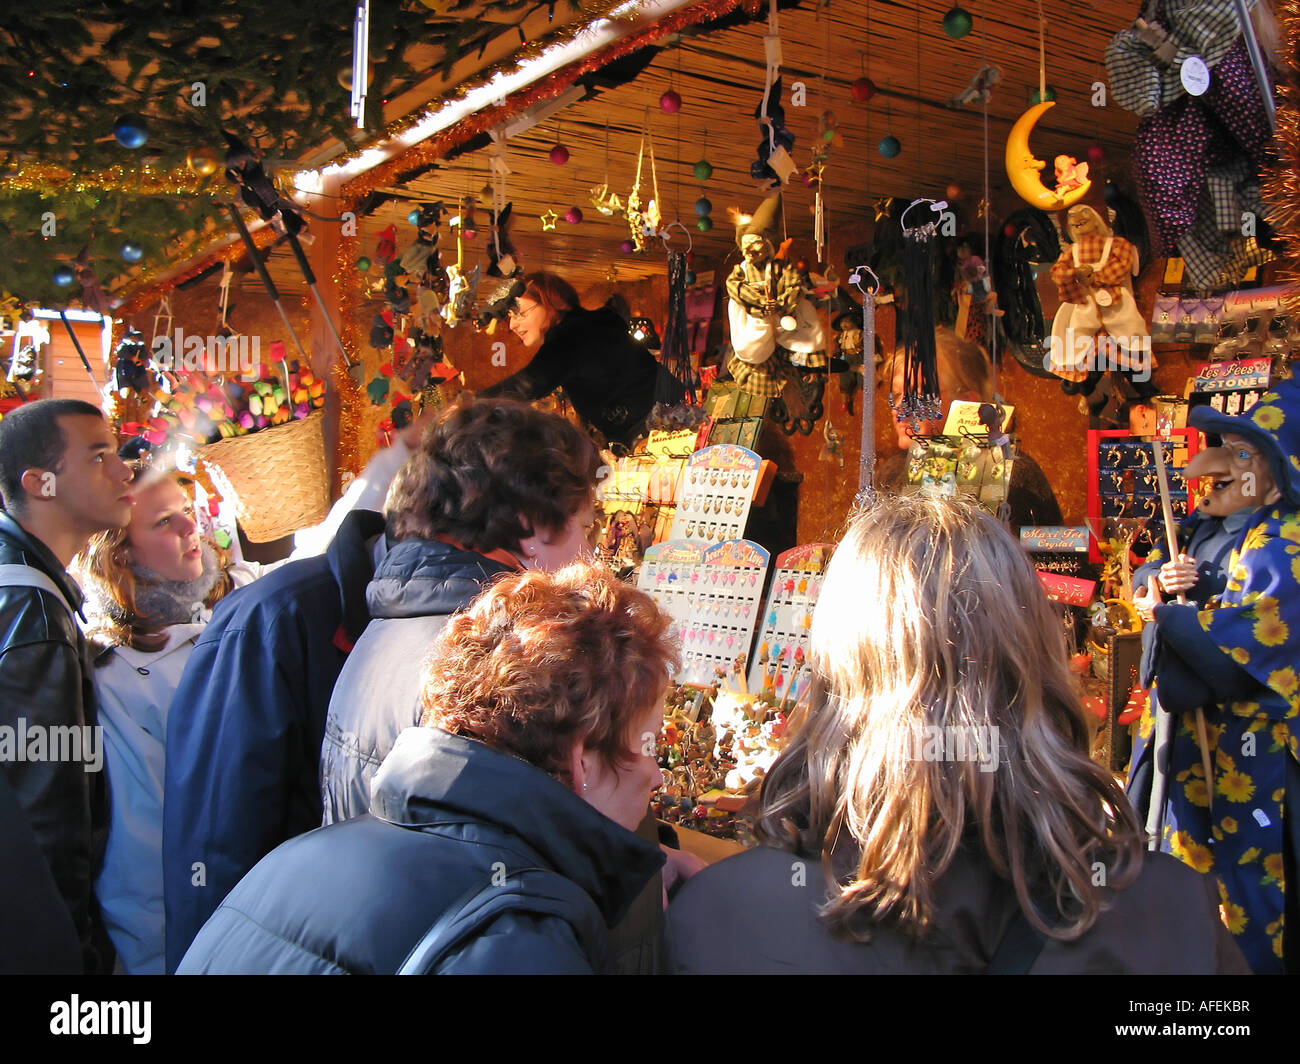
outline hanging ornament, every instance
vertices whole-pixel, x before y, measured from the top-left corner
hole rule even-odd
[[[937,419],[942,414],[934,330],[934,239],[938,231],[937,220],[946,204],[918,198],[903,213],[900,219],[904,238],[904,279],[903,304],[899,311],[899,334],[904,351],[903,390],[901,396],[890,395],[890,403],[899,422],[910,422],[914,430],[920,431],[923,422]],[[910,228],[906,225],[910,213],[918,224]]]
[[[142,147],[148,141],[148,130],[146,121],[144,117],[135,113],[128,113],[118,118],[113,127],[113,135],[119,145],[132,150]]]
[[[877,92],[877,86],[868,78],[864,76],[854,80],[851,85],[852,98],[858,102],[869,102]]]
[[[696,180],[703,182],[710,179],[714,171],[712,166],[706,159],[701,159],[694,164],[693,169],[693,175]]]
[[[1087,149],[1087,157],[1090,164],[1094,166],[1100,165],[1104,158],[1104,150],[1099,144],[1092,144]]]
[[[358,271],[363,272],[368,272],[371,267],[371,259],[365,256],[362,256],[357,259],[355,264]]]
[[[549,231],[554,230],[559,216],[553,210],[549,209],[539,216],[542,231]]]
[[[566,212],[563,219],[569,224],[579,224],[584,220],[583,212],[576,206],[571,206]]]
[[[1055,101],[1057,97],[1054,87],[1049,85],[1041,89],[1033,90],[1029,95],[1029,102],[1031,106],[1039,104],[1045,101],[1050,102]]]
[[[707,197],[702,196],[694,202],[694,211],[698,217],[705,217],[711,214],[713,205]]]
[[[569,150],[562,144],[557,143],[550,149],[548,157],[551,163],[558,166],[566,165],[569,160],[570,156]]]
[[[953,201],[958,201],[962,199],[964,195],[964,189],[958,184],[954,182],[948,185],[945,192],[946,200]]]
[[[680,111],[682,104],[682,97],[671,88],[660,97],[659,104],[662,111],[670,114],[674,114]]]
[[[410,225],[419,227],[420,221],[420,210],[418,207],[412,209],[407,216],[407,220]]]
[[[879,142],[878,149],[881,155],[886,158],[895,158],[901,153],[901,143],[897,138],[892,135],[888,135]]]
[[[1037,122],[1055,104],[1049,101],[1032,106],[1017,119],[1008,135],[1005,152],[1005,164],[1008,176],[1016,192],[1028,203],[1037,209],[1050,212],[1061,210],[1076,203],[1086,195],[1091,185],[1088,179],[1065,183],[1058,181],[1057,189],[1048,189],[1043,185],[1040,173],[1047,163],[1035,157],[1029,143],[1029,138]],[[1073,161],[1069,156],[1059,156],[1058,167],[1061,160]],[[1082,168],[1085,179],[1087,163]]]
[[[121,245],[120,254],[123,260],[130,263],[135,263],[140,261],[144,255],[144,250],[141,245],[133,241],[128,240]]]
[[[953,39],[961,39],[971,32],[973,25],[973,19],[970,13],[959,6],[954,6],[944,16],[942,20],[942,26],[946,34]]]
[[[698,231],[705,233],[710,231],[713,227],[713,223],[710,217],[706,216],[697,219],[696,226]]]
[[[52,278],[55,285],[65,288],[73,285],[76,280],[76,275],[72,268],[65,266],[60,266],[53,271]]]
[[[188,152],[186,158],[187,167],[201,176],[209,176],[216,172],[219,166],[218,156],[213,149],[206,147],[199,147]]]
[[[629,240],[623,240],[619,247],[620,252],[624,254],[632,254],[635,250],[633,243]]]
[[[685,276],[685,283],[689,286],[696,284],[696,275],[693,270],[687,269]]]

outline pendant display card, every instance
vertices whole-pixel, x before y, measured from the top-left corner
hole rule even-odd
[[[688,461],[678,491],[678,506],[669,538],[708,545],[743,537],[758,479],[761,459],[755,452],[733,444],[719,444],[695,452]]]

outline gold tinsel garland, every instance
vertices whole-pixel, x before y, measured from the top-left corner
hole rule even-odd
[[[1276,95],[1276,128],[1274,140],[1279,164],[1264,170],[1262,185],[1263,196],[1269,205],[1269,220],[1285,250],[1279,258],[1280,272],[1279,280],[1290,289],[1283,301],[1289,312],[1300,308],[1300,59],[1300,0],[1281,0],[1274,10],[1282,43],[1279,53],[1279,78]]]
[[[347,472],[359,475],[363,464],[361,441],[361,427],[368,397],[361,386],[349,376],[341,358],[336,358],[331,367],[331,373],[340,401],[336,461],[336,478]],[[341,339],[352,360],[365,368],[367,361],[362,343],[361,314],[361,297],[351,279],[352,270],[349,266],[357,249],[358,237],[340,237],[337,257],[332,276],[334,292],[339,312]]]
[[[121,192],[138,195],[194,196],[199,195],[216,196],[222,186],[186,167],[170,170],[159,170],[147,164],[136,167],[117,165],[98,171],[76,173],[54,163],[29,163],[7,177],[0,178],[0,193],[15,191],[60,192]]]

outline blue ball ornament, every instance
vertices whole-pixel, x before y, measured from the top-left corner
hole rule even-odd
[[[74,285],[76,278],[75,273],[70,267],[64,266],[60,266],[53,271],[52,278],[55,285],[65,288]]]
[[[686,286],[690,286],[695,284],[697,279],[696,275],[693,271],[687,270],[684,278]]]
[[[418,208],[414,208],[407,214],[407,222],[413,226],[419,226],[420,212]]]
[[[901,142],[894,136],[888,135],[879,142],[878,149],[881,155],[886,158],[895,158],[901,153]]]
[[[120,254],[123,260],[130,263],[135,263],[140,261],[144,255],[144,250],[141,245],[133,241],[128,240],[121,245]]]
[[[145,118],[141,114],[129,113],[118,118],[113,127],[113,134],[118,144],[125,148],[134,150],[143,146],[148,141],[148,130]]]
[[[708,198],[702,196],[694,202],[694,212],[700,217],[705,217],[711,214],[713,205]]]

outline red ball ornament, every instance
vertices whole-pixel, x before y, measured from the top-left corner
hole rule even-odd
[[[1101,164],[1104,158],[1104,150],[1100,145],[1094,144],[1088,147],[1087,152],[1087,157],[1090,164],[1094,166]]]
[[[564,216],[565,223],[574,224],[580,224],[583,220],[583,212],[576,206],[571,206],[566,212]]]
[[[673,114],[678,112],[682,105],[682,99],[678,93],[670,89],[661,96],[659,103],[662,111],[666,113]]]
[[[555,165],[560,166],[567,164],[570,158],[570,154],[567,148],[561,144],[556,144],[550,149],[549,156],[550,162]]]
[[[954,182],[948,185],[945,193],[948,201],[958,201],[963,197],[964,191],[960,185]]]
[[[795,270],[799,273],[806,273],[809,269],[809,264],[806,259],[800,258],[795,263]]]
[[[876,94],[877,90],[876,86],[869,78],[863,77],[859,77],[852,82],[851,87],[852,96],[855,101],[862,102],[867,102]]]
[[[631,240],[625,240],[620,245],[620,252],[624,254],[632,254],[635,249]]]
[[[1004,235],[1008,238],[1014,238],[1017,234],[1016,226],[1012,223],[1009,222],[1004,225],[1003,230]]]

